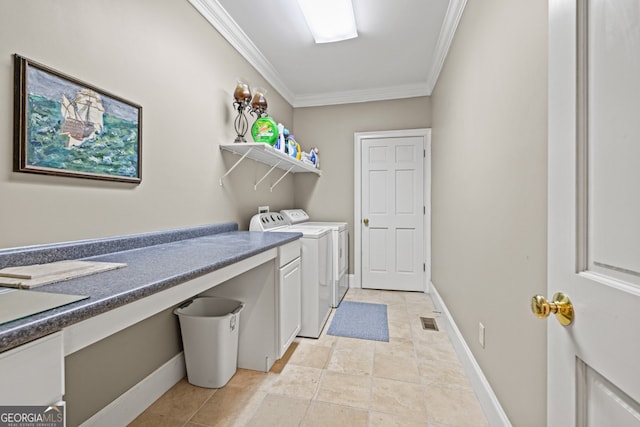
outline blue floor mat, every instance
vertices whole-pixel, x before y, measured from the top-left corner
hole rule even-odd
[[[339,336],[389,342],[389,337],[387,311],[387,305],[347,301],[342,301],[335,313],[332,321],[327,333],[329,335]]]

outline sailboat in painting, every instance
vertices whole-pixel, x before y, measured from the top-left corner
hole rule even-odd
[[[94,136],[96,132],[101,131],[104,125],[103,120],[103,116],[105,111],[99,94],[90,89],[80,89],[74,98],[70,100],[66,95],[62,94],[61,111],[64,121],[61,131],[62,135],[68,135],[69,139],[66,144],[67,148],[80,145],[86,140]]]

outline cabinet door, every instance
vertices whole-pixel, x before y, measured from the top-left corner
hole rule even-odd
[[[279,357],[282,357],[285,352],[297,335],[300,330],[301,324],[301,269],[300,258],[298,258],[280,269],[279,292]]]
[[[61,401],[64,393],[64,366],[62,336],[62,332],[58,332],[0,354],[0,378],[2,378],[2,387],[0,387],[0,402],[4,405],[49,405]]]

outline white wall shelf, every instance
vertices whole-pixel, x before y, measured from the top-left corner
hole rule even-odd
[[[241,163],[246,158],[272,166],[270,170],[254,185],[254,189],[276,168],[286,171],[270,188],[271,192],[286,175],[290,173],[314,173],[321,176],[321,171],[313,166],[291,157],[275,149],[270,145],[262,143],[235,143],[233,144],[221,144],[219,149],[231,152],[242,157],[220,178],[220,185],[223,186],[223,179],[233,171],[237,165]]]

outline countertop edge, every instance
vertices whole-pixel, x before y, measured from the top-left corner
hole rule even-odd
[[[56,332],[75,324],[107,312],[210,273],[261,253],[296,240],[301,237],[302,233],[268,233],[272,243],[262,244],[225,258],[212,260],[210,264],[194,269],[189,269],[177,274],[137,286],[125,292],[121,292],[102,299],[80,301],[0,325],[0,353],[1,353]],[[251,232],[226,231],[218,234],[230,236],[249,236]],[[198,238],[181,239],[181,244],[189,244],[189,240],[196,242]],[[46,286],[35,289],[46,291]],[[218,233],[206,235],[210,237]],[[57,291],[52,291],[56,293],[64,293]],[[145,250],[145,247],[137,248]],[[109,252],[113,254],[118,252]]]

